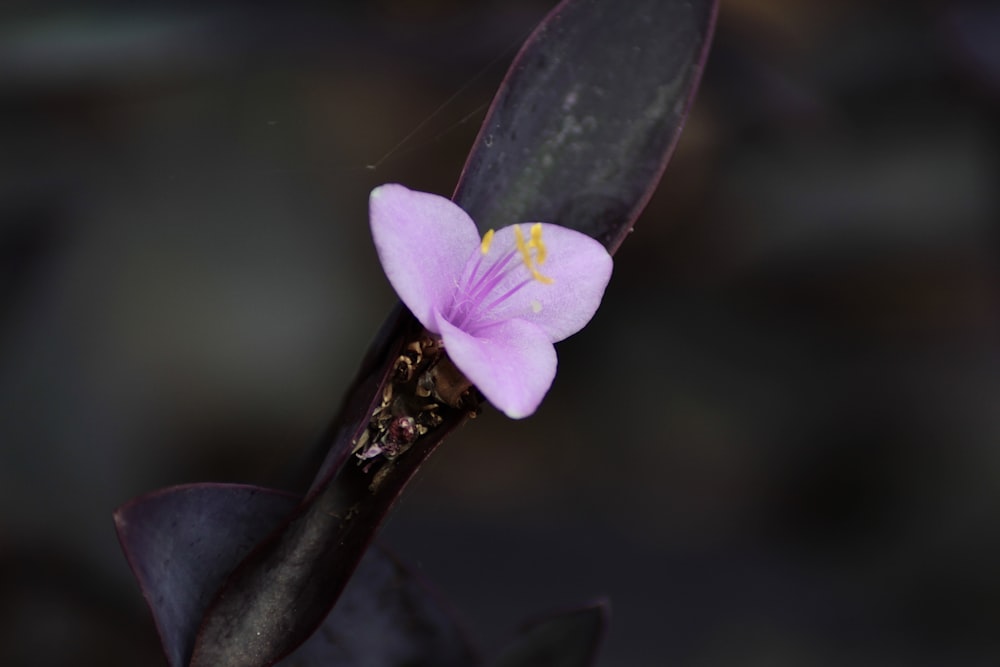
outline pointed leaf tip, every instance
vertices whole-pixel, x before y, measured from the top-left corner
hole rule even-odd
[[[609,604],[604,599],[589,606],[547,617],[531,623],[515,641],[496,659],[488,663],[488,667],[588,667],[594,663],[606,630],[609,613]]]

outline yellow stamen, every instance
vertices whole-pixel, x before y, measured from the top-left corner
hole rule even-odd
[[[491,245],[495,233],[493,229],[489,229],[484,235],[482,239],[481,246],[481,252],[483,255],[487,254]]]
[[[514,231],[517,248],[521,255],[522,261],[531,273],[533,278],[544,284],[551,284],[554,282],[552,278],[545,276],[540,273],[535,265],[536,261],[539,265],[544,260],[546,252],[541,239],[541,223],[536,223],[531,229],[530,233],[531,235],[530,241],[525,242],[524,236],[519,225],[514,225]],[[531,249],[535,249],[537,255],[533,258],[531,255]]]

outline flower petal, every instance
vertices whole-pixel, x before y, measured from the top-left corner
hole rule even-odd
[[[557,361],[555,351],[545,332],[532,323],[516,319],[499,322],[472,334],[450,324],[438,313],[438,324],[446,352],[454,363],[491,403],[509,417],[517,419],[529,416],[535,411],[550,387],[555,376]]]
[[[560,226],[542,223],[542,237],[546,250],[546,260],[537,267],[542,275],[552,279],[551,285],[534,280],[519,289],[503,302],[490,309],[483,317],[483,323],[515,318],[526,320],[542,328],[553,342],[557,342],[579,331],[590,321],[599,306],[612,272],[612,259],[606,249],[598,242],[585,234]],[[515,248],[514,225],[498,230],[493,240],[493,248]],[[531,275],[526,271],[513,271],[494,292],[501,295]],[[522,232],[527,236],[530,224],[521,224]]]
[[[452,201],[437,195],[410,190],[399,184],[385,184],[373,190],[369,201],[371,230],[378,255],[385,273],[398,296],[424,326],[437,333],[433,312],[450,304],[458,281],[471,253],[479,245],[479,235],[473,220]]]

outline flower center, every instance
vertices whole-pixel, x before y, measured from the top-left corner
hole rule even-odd
[[[533,280],[548,285],[554,283],[553,279],[542,274],[539,268],[546,260],[547,250],[542,238],[542,223],[536,223],[530,227],[527,239],[519,224],[513,227],[515,246],[502,253],[492,262],[487,259],[494,240],[494,230],[487,231],[482,238],[479,256],[474,263],[470,261],[471,268],[457,287],[453,308],[445,315],[451,323],[461,328],[474,321],[482,322],[490,311],[503,303]],[[529,276],[511,285],[507,277],[522,267],[528,271]],[[532,301],[532,310],[537,313],[541,308],[541,303]]]

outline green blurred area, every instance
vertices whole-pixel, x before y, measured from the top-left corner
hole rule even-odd
[[[601,665],[986,665],[1000,660],[1000,483],[1000,399],[997,134],[1000,11],[990,2],[833,2],[726,0],[698,101],[662,185],[620,252],[604,306],[590,327],[559,347],[561,374],[537,417],[513,423],[490,411],[464,428],[429,461],[389,522],[384,541],[441,587],[488,649],[497,649],[523,619],[607,594],[613,602],[612,628]],[[336,407],[371,337],[394,301],[367,236],[367,192],[384,181],[449,194],[508,59],[551,2],[381,2],[259,5],[11,3],[0,12],[0,501],[0,665],[161,665],[154,629],[115,540],[109,513],[128,498],[161,486],[208,480],[281,485],[309,449]]]

